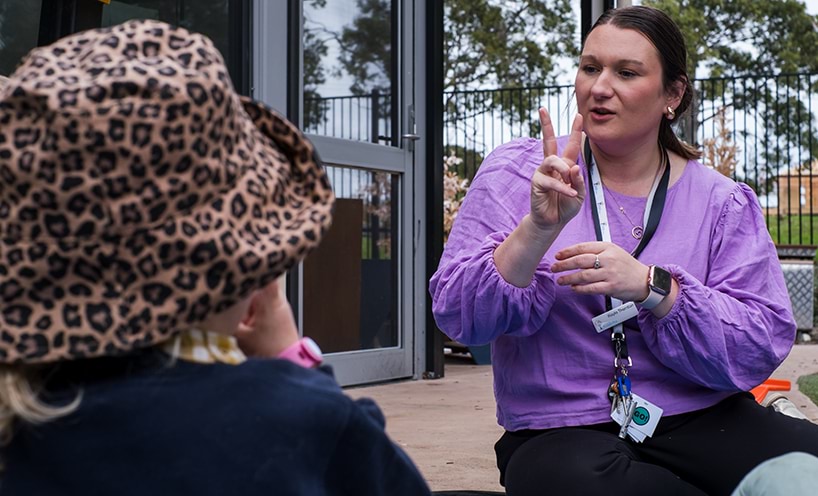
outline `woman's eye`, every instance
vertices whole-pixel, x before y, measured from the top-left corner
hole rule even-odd
[[[631,78],[636,76],[637,74],[634,72],[626,70],[622,70],[621,72],[620,70],[620,75],[624,78]]]
[[[598,72],[597,68],[593,66],[583,66],[582,69],[582,71],[588,74],[592,74]]]

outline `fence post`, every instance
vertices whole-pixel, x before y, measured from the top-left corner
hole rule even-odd
[[[377,88],[372,91],[371,98],[371,131],[370,141],[375,144],[379,144],[379,133],[380,93]],[[373,212],[370,216],[370,254],[371,258],[376,260],[380,258],[378,246],[380,226],[378,215]],[[371,172],[371,183],[374,187],[371,200],[375,212],[380,204],[380,187],[376,172]]]

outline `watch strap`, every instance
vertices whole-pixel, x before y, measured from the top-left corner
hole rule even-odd
[[[314,368],[322,363],[322,356],[320,350],[315,342],[310,337],[304,337],[289,346],[278,355],[278,358],[287,360],[306,368]]]
[[[657,271],[661,271],[665,276],[663,279],[669,280],[669,273],[664,269],[652,264],[649,266],[647,286],[648,284],[649,294],[645,299],[638,304],[642,307],[649,310],[654,308],[660,304],[670,292],[670,288],[660,288],[659,283],[655,280]]]
[[[662,302],[666,296],[660,293],[655,291],[649,287],[649,293],[647,297],[639,303],[640,307],[644,308],[649,310],[654,308]]]

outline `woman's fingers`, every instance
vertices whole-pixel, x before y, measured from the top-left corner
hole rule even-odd
[[[609,244],[604,242],[595,241],[593,242],[589,242],[579,243],[562,249],[555,254],[555,258],[558,260],[564,260],[577,255],[588,253],[599,254],[607,248]]]
[[[550,174],[547,174],[537,171],[532,178],[532,184],[535,189],[544,192],[555,192],[570,197],[575,197],[579,194],[571,185]]]
[[[546,109],[541,107],[539,110],[539,116],[541,124],[542,134],[542,138],[544,157],[548,157],[557,154],[557,146],[555,132],[549,114]]]
[[[577,114],[573,120],[572,127],[567,143],[563,151],[562,158],[571,162],[572,164],[577,162],[581,147],[583,120],[582,115]]]
[[[536,170],[539,172],[554,177],[560,177],[564,183],[569,184],[572,182],[571,173],[571,166],[567,164],[561,159],[555,156],[547,156]]]
[[[632,255],[613,243],[592,241],[569,246],[554,254],[556,260],[551,266],[552,273],[559,275],[555,281],[562,286],[570,286],[573,291],[582,294],[602,294],[614,297],[624,301],[637,301],[643,297],[647,281],[647,267],[636,259]]]

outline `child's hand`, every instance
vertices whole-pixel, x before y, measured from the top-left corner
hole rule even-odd
[[[247,314],[238,327],[235,334],[239,346],[248,356],[263,357],[276,357],[285,349],[299,339],[298,331],[294,319],[291,307],[287,299],[282,293],[278,282],[274,281],[253,294]]]

